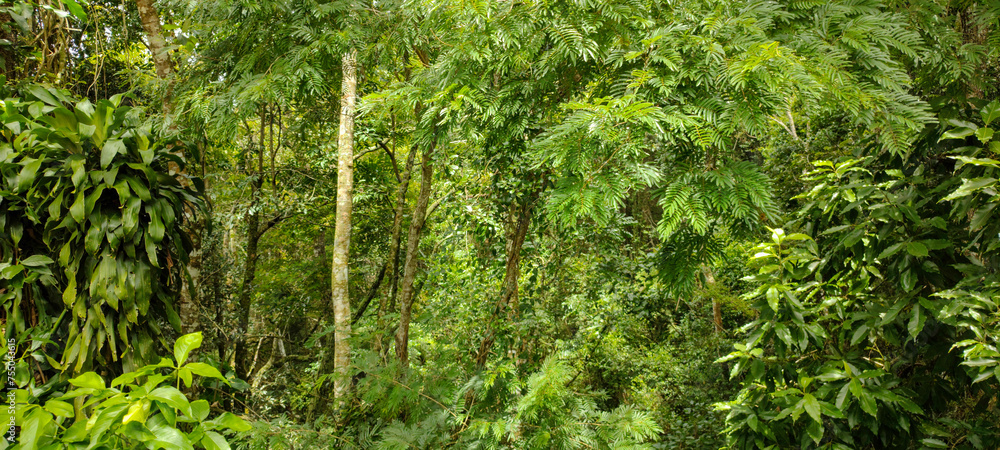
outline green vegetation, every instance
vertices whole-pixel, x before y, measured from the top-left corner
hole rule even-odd
[[[988,449],[1000,447],[1000,145],[1000,3],[947,0],[891,1],[388,1],[29,0],[0,4],[0,282],[7,402],[0,419],[8,428],[0,448],[299,449],[927,448]]]

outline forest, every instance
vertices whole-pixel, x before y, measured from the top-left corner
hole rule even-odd
[[[1000,449],[1000,219],[1000,86],[1000,0],[16,0],[0,2],[0,280],[4,394],[1,449],[786,449]]]

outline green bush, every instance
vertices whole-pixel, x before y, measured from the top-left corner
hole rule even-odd
[[[87,372],[69,380],[66,392],[57,392],[42,404],[19,404],[14,419],[21,427],[21,432],[12,448],[22,450],[72,448],[130,449],[139,447],[173,449],[230,449],[223,433],[229,431],[247,431],[251,426],[241,418],[225,411],[209,420],[211,405],[205,400],[190,401],[180,390],[181,386],[191,387],[194,375],[227,381],[216,368],[200,362],[186,362],[190,352],[202,344],[201,332],[182,336],[174,344],[174,358],[162,358],[159,363],[146,366],[113,379],[109,385],[96,372]],[[20,391],[22,400],[38,401],[30,392]],[[5,424],[11,419],[5,408],[0,416]]]

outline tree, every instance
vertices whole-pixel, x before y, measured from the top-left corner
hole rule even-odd
[[[334,397],[338,402],[342,402],[349,384],[351,323],[349,279],[351,216],[353,204],[352,197],[354,159],[354,117],[357,94],[357,51],[351,50],[343,56],[342,68],[343,72],[339,135],[338,140],[338,169],[336,226],[332,259],[332,305],[334,313],[335,331],[335,364],[337,376],[334,380]]]

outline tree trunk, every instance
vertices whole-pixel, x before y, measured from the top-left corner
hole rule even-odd
[[[407,250],[399,298],[400,316],[400,322],[395,336],[396,354],[403,367],[408,367],[408,335],[411,316],[411,310],[414,297],[414,282],[416,275],[419,244],[421,234],[424,224],[431,191],[433,171],[433,164],[432,159],[436,143],[431,143],[422,153],[422,167],[420,191],[411,221],[408,235]]]
[[[192,241],[193,249],[186,264],[187,276],[182,279],[178,308],[181,321],[181,334],[187,334],[200,330],[198,293],[202,263],[201,241],[207,219],[196,215],[193,206],[186,207],[186,229]],[[173,65],[162,32],[159,15],[152,0],[135,0],[156,72],[157,77],[167,82],[166,90],[163,101],[163,111],[165,115],[171,114],[173,109],[173,87],[174,81],[170,76],[173,71]],[[170,167],[176,170],[174,163],[168,163]],[[171,129],[175,129],[176,123],[171,123]]]
[[[532,197],[520,205],[515,203],[510,205],[506,229],[506,266],[502,294],[495,307],[492,316],[487,325],[487,331],[476,356],[477,364],[480,368],[485,365],[495,340],[495,329],[491,323],[507,308],[508,319],[514,319],[519,308],[518,299],[520,268],[520,254],[530,224],[532,205],[536,196]]]
[[[356,51],[352,50],[342,57],[343,73],[339,134],[338,141],[338,172],[336,221],[332,260],[332,304],[334,312],[335,334],[334,360],[336,375],[334,379],[334,390],[335,408],[339,410],[350,383],[348,372],[350,361],[350,349],[348,341],[351,335],[351,325],[349,281],[350,242],[352,209],[354,120],[357,83],[356,73],[357,55]]]
[[[713,296],[712,302],[713,316],[713,320],[716,334],[724,331],[721,312],[721,305],[718,300],[714,296],[714,291],[711,291]],[[705,276],[706,283],[706,287],[711,289],[715,284],[714,274],[710,267],[703,266],[703,272]]]
[[[163,37],[158,12],[153,4],[153,0],[136,0],[138,10],[144,31],[145,31],[149,47],[154,64],[157,76],[162,79],[166,79],[172,72],[172,65],[170,56],[166,50],[166,43]]]
[[[265,124],[266,114],[262,107],[260,115],[259,141],[255,146],[251,136],[249,144],[257,149],[257,158],[256,165],[249,159],[252,155],[248,155],[248,175],[252,177],[251,188],[251,202],[247,218],[247,242],[243,276],[239,297],[239,329],[237,333],[237,341],[234,364],[237,377],[249,381],[249,356],[247,348],[246,336],[249,332],[249,319],[252,305],[253,285],[258,257],[258,244],[263,233],[260,221],[260,198],[264,180],[263,165]]]
[[[249,332],[249,320],[252,304],[253,284],[255,277],[255,271],[258,258],[258,244],[260,236],[258,232],[260,225],[260,217],[257,206],[260,186],[259,182],[262,178],[258,177],[253,183],[253,198],[250,211],[247,215],[247,244],[241,286],[239,293],[239,313],[238,329],[236,338],[237,342],[235,354],[235,366],[237,378],[248,380],[249,372],[249,356],[247,347],[246,336]]]
[[[399,271],[399,251],[401,247],[401,232],[406,203],[406,195],[412,175],[412,171],[416,153],[416,149],[412,148],[407,157],[406,165],[397,192],[394,219],[391,238],[391,244],[389,258],[390,268],[389,296],[383,298],[380,304],[378,313],[380,318],[387,312],[389,299],[395,299],[397,294]]]

